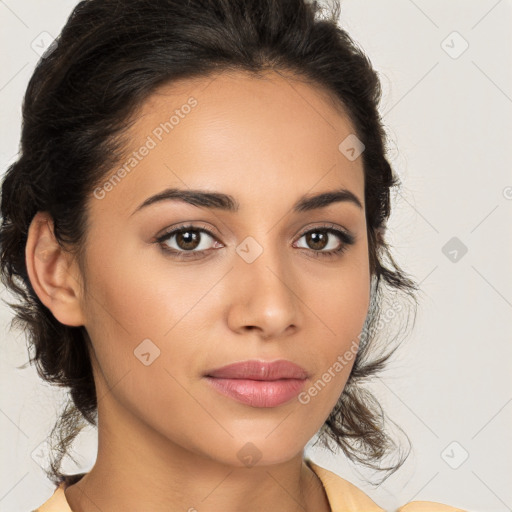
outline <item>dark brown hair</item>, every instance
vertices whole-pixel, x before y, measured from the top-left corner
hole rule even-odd
[[[377,465],[398,447],[385,428],[385,415],[376,398],[363,385],[365,380],[379,373],[395,349],[397,336],[381,336],[393,322],[384,315],[396,308],[398,292],[417,306],[417,284],[394,262],[383,234],[390,214],[390,190],[400,184],[386,157],[386,136],[378,109],[381,93],[380,81],[367,56],[338,24],[341,8],[335,0],[331,11],[314,1],[292,0],[85,0],[77,4],[55,43],[37,64],[24,97],[21,142],[18,159],[6,170],[1,190],[1,280],[21,301],[10,305],[16,314],[12,322],[26,330],[30,351],[28,364],[35,362],[39,375],[46,381],[69,389],[69,399],[49,439],[57,439],[48,476],[55,484],[64,479],[60,463],[83,426],[97,423],[97,403],[85,328],[61,325],[35,294],[27,274],[25,255],[28,227],[37,211],[48,211],[53,220],[55,237],[64,248],[82,257],[87,231],[87,201],[123,152],[122,136],[137,110],[159,85],[233,70],[256,74],[266,71],[286,72],[324,89],[343,107],[365,149],[361,156],[364,166],[367,231],[372,282],[371,303],[353,368],[339,401],[321,429],[319,438],[328,448],[333,440],[350,460],[391,474],[405,461],[405,457],[388,466]]]

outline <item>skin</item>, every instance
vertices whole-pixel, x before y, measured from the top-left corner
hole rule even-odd
[[[142,106],[129,130],[127,154],[137,150],[155,129],[193,96],[199,103],[159,142],[135,168],[101,199],[91,197],[84,273],[74,258],[54,241],[51,218],[39,211],[30,226],[26,257],[29,276],[38,296],[62,324],[85,327],[91,341],[90,349],[98,400],[98,455],[95,465],[82,480],[66,489],[66,497],[74,512],[118,510],[246,511],[277,510],[284,512],[330,510],[321,482],[303,462],[304,447],[325,421],[342,392],[352,367],[353,359],[306,405],[294,400],[274,408],[251,407],[217,393],[202,377],[207,370],[248,359],[289,359],[309,371],[306,390],[357,340],[369,308],[370,280],[364,199],[363,159],[348,160],[337,147],[355,129],[323,89],[273,72],[259,79],[238,72],[162,86]],[[132,213],[143,201],[169,187],[199,189],[232,194],[241,207],[236,213],[196,206],[180,201],[162,201]],[[166,230],[186,222],[209,229],[217,240],[201,234],[202,257],[180,261],[165,253],[154,238]],[[328,223],[353,233],[356,242],[330,259],[317,252],[338,247],[342,240],[330,234],[328,249],[312,249],[302,232]],[[338,202],[311,211],[294,213],[291,206],[302,196],[331,191],[344,187],[360,199],[363,209],[350,202]],[[243,259],[235,248],[250,235],[264,250],[251,264]],[[161,352],[147,367],[133,352],[147,337]],[[236,454],[250,441],[261,458],[250,468]],[[175,236],[162,244],[180,250]]]

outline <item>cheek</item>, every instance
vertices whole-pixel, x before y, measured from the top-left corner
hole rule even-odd
[[[112,243],[109,247],[106,243],[93,248],[89,254],[89,268],[96,268],[88,280],[87,317],[91,320],[86,324],[100,366],[110,388],[123,378],[123,389],[119,392],[133,402],[140,401],[139,407],[150,404],[154,415],[155,404],[166,396],[180,397],[183,391],[178,382],[186,386],[188,379],[198,373],[204,354],[204,347],[211,326],[215,319],[221,318],[220,303],[215,287],[227,270],[212,265],[180,266],[166,259],[156,247],[128,247],[122,251]],[[161,390],[173,390],[170,394]],[[115,255],[109,259],[106,254]]]
[[[211,265],[190,267],[185,264],[181,267],[176,262],[166,259],[155,246],[142,248],[134,244],[133,248],[128,245],[123,251],[117,250],[114,258],[107,259],[107,255],[110,251],[107,247],[90,255],[90,267],[99,269],[89,279],[91,294],[89,302],[92,319],[97,323],[100,318],[115,331],[133,334],[132,338],[143,338],[166,339],[174,327],[184,319],[202,300],[218,279],[218,274]]]
[[[370,277],[367,258],[364,253],[359,259],[355,257],[346,260],[346,264],[340,266],[339,272],[330,275],[329,279],[319,279],[304,281],[305,288],[303,296],[308,298],[307,304],[312,312],[308,332],[312,333],[316,348],[314,355],[317,361],[315,378],[303,397],[303,403],[308,404],[317,409],[319,417],[327,416],[334,406],[343,390],[353,367],[370,302]]]
[[[210,268],[197,266],[194,271],[185,272],[176,265],[166,261],[164,257],[152,258],[130,250],[116,252],[116,258],[107,261],[103,256],[112,250],[103,245],[102,252],[90,253],[90,268],[98,268],[87,281],[90,292],[87,301],[89,323],[86,327],[91,338],[99,369],[97,380],[102,388],[100,395],[105,396],[108,387],[117,401],[139,418],[146,418],[152,423],[161,425],[162,430],[175,429],[174,436],[187,431],[189,418],[197,417],[210,428],[215,428],[215,423],[192,397],[189,382],[198,371],[208,333],[207,325],[212,325],[210,319],[221,316],[216,309],[218,303],[208,293],[219,280],[219,275]],[[107,263],[101,266],[102,257]],[[175,411],[188,411],[182,414]]]
[[[336,270],[329,269],[321,274],[317,274],[311,279],[302,279],[303,287],[302,296],[307,298],[306,302],[321,324],[326,328],[327,336],[323,337],[325,353],[330,353],[334,350],[340,350],[349,342],[360,334],[367,314],[370,302],[370,276],[367,257],[365,251],[367,246],[362,244],[357,251],[353,250]]]

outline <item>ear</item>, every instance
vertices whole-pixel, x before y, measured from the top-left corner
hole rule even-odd
[[[71,253],[64,250],[58,243],[54,235],[54,227],[53,220],[48,212],[37,211],[29,227],[25,253],[26,267],[31,284],[40,300],[52,313],[57,320],[63,324],[71,326],[79,326],[84,325],[84,317],[81,305],[81,300],[80,274]]]

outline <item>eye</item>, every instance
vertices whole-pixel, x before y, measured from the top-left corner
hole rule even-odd
[[[332,257],[340,254],[346,250],[349,245],[353,245],[355,241],[355,237],[350,233],[334,228],[332,224],[327,226],[322,226],[311,229],[305,232],[300,236],[299,241],[304,237],[306,246],[300,246],[298,247],[312,250],[318,256]]]
[[[163,250],[168,252],[178,258],[198,257],[198,253],[203,253],[213,248],[218,248],[218,241],[210,231],[203,227],[199,227],[191,225],[185,225],[174,229],[160,236],[156,240],[161,246]],[[221,243],[219,247],[223,247]]]

